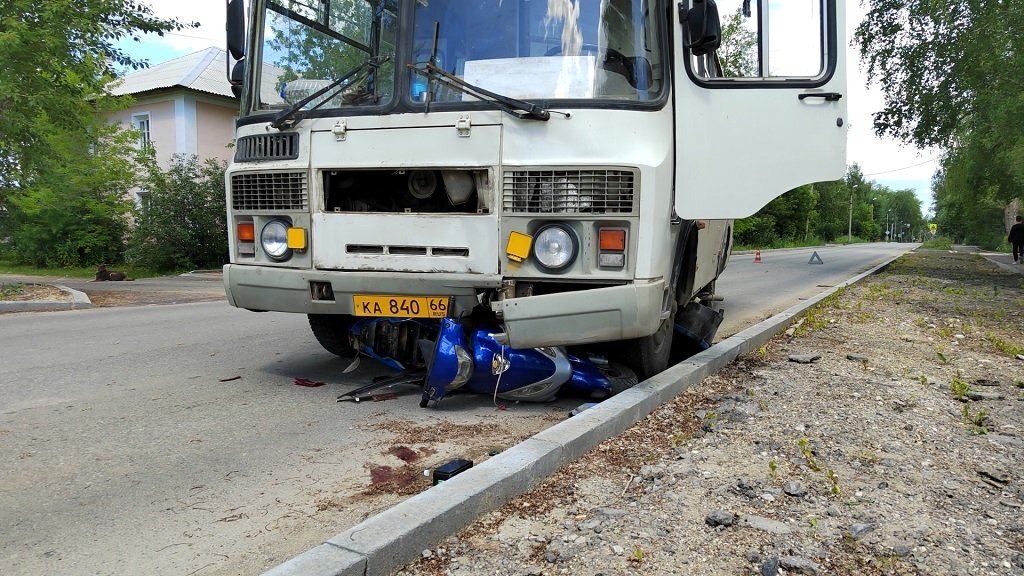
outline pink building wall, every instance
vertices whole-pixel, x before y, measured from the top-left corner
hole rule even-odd
[[[230,161],[234,153],[234,147],[227,147],[234,139],[234,123],[238,113],[237,104],[232,108],[200,101],[196,101],[197,137],[197,155],[202,160],[208,158],[218,158],[226,162]]]
[[[215,97],[209,97],[185,90],[177,90],[148,96],[137,97],[136,103],[126,109],[107,116],[109,122],[121,124],[131,128],[133,115],[148,113],[150,118],[150,141],[154,148],[157,162],[164,169],[169,167],[173,154],[196,154],[201,162],[209,157],[229,162],[235,150],[228,145],[234,140],[234,123],[238,113],[237,102],[225,99],[221,102]]]
[[[120,123],[127,128],[132,127],[132,115],[149,113],[150,117],[150,138],[156,152],[156,158],[160,166],[165,168],[169,165],[172,155],[176,153],[176,138],[175,102],[171,99],[163,101],[138,102],[132,106],[108,117],[108,121]]]

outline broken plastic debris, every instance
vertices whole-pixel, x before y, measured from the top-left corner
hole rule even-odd
[[[326,384],[325,382],[315,381],[303,378],[294,378],[293,383],[300,386],[307,387],[318,387],[323,386]]]
[[[597,405],[597,403],[584,403],[569,412],[569,417],[577,415],[588,409],[593,407]]]

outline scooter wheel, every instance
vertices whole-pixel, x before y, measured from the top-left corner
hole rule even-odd
[[[617,394],[626,390],[637,384],[639,380],[636,374],[627,366],[614,362],[610,362],[607,368],[603,370],[604,375],[608,380],[611,386],[612,394]]]

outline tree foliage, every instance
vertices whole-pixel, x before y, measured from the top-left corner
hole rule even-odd
[[[0,0],[0,243],[0,248],[21,262],[49,266],[90,265],[121,260],[124,250],[131,206],[131,190],[136,181],[138,157],[131,134],[103,124],[100,115],[125,104],[105,91],[114,78],[113,66],[138,68],[144,65],[116,44],[122,38],[181,29],[187,25],[155,17],[150,7],[138,0]]]
[[[735,12],[727,16],[721,24],[721,45],[717,52],[724,77],[752,77],[757,76],[758,68],[758,42],[757,33],[745,26],[746,19],[742,14],[742,8],[738,8]]]
[[[105,93],[106,86],[114,79],[113,65],[135,68],[145,65],[117,46],[116,42],[121,38],[181,29],[187,25],[175,21],[156,18],[148,5],[136,0],[0,0],[0,191],[27,185],[36,174],[60,159],[48,133],[51,125],[73,134],[90,130],[95,113],[115,104]]]
[[[201,163],[195,155],[175,155],[167,172],[159,170],[153,163],[150,167],[151,172],[146,180],[143,201],[135,213],[136,223],[126,256],[129,262],[159,271],[171,271],[210,268],[218,268],[227,261],[228,254],[224,184],[225,164],[211,158]]]
[[[100,124],[93,127],[91,132],[76,133],[60,130],[40,134],[41,142],[61,160],[34,175],[30,186],[24,187],[9,197],[4,211],[5,217],[0,223],[0,238],[6,238],[6,250],[17,262],[48,267],[66,267],[118,262],[123,257],[131,207],[130,190],[137,184],[138,160],[134,134]]]
[[[933,182],[939,231],[965,241],[991,246],[1002,226],[1001,208],[1024,189],[1024,85],[1020,80],[1024,75],[1024,2],[967,0],[943,3],[922,0],[870,0],[867,16],[854,35],[870,77],[878,82],[885,96],[884,108],[875,115],[875,131],[920,147],[935,146],[944,150],[941,168]]]
[[[735,242],[742,246],[765,247],[822,242],[845,241],[852,238],[866,241],[919,239],[925,235],[926,226],[920,203],[912,190],[893,190],[865,179],[859,165],[852,164],[844,179],[799,187],[775,199],[752,217],[736,221],[734,225]]]

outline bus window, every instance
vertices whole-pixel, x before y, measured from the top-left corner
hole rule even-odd
[[[708,79],[815,79],[826,73],[826,40],[821,33],[825,29],[823,14],[828,0],[719,0],[718,5],[723,39],[715,57],[691,57],[691,68],[698,77]]]

